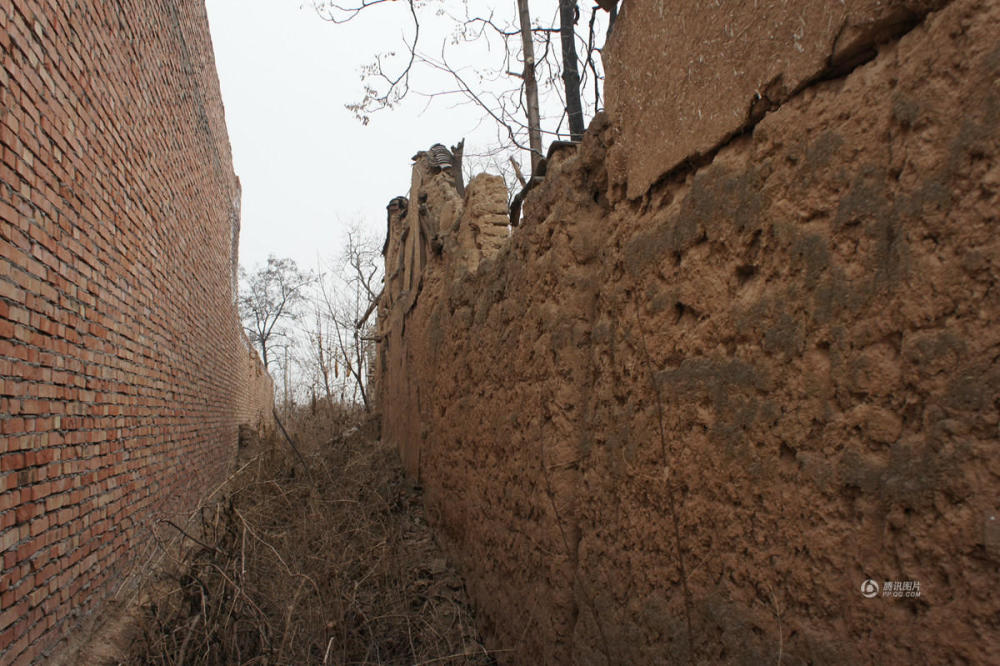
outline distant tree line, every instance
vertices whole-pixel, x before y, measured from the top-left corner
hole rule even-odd
[[[348,231],[347,242],[337,257],[314,271],[301,269],[293,259],[269,256],[266,263],[247,270],[241,266],[238,304],[244,328],[275,382],[278,402],[285,409],[308,401],[323,400],[359,405],[371,410],[370,378],[374,349],[374,317],[369,316],[380,294],[383,269],[380,240],[365,234],[357,224]]]

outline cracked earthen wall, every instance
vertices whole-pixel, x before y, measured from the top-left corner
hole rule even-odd
[[[577,153],[561,161],[528,199],[523,223],[503,246],[485,251],[472,272],[448,247],[428,258],[417,295],[382,312],[383,435],[398,445],[410,474],[421,483],[440,539],[461,569],[497,656],[508,663],[996,663],[1000,600],[993,589],[1000,556],[998,425],[1000,421],[1000,41],[1000,4],[997,0],[714,3],[674,3],[628,0],[607,51],[608,114],[595,120]],[[860,586],[865,579],[919,582],[920,597],[865,599]],[[470,186],[457,235],[479,195]]]
[[[238,425],[269,420],[272,383],[242,333],[234,303],[240,190],[233,171],[204,5],[196,0],[137,2],[6,0],[0,4],[0,558],[0,664],[52,662],[67,653],[66,644],[107,610],[106,599],[122,590],[128,574],[145,572],[157,543],[177,536],[161,517],[182,525],[197,502],[223,480],[235,458]]]

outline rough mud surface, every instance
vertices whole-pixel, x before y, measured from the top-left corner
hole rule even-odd
[[[629,197],[640,196],[659,178],[679,165],[698,160],[818,79],[835,77],[876,55],[878,47],[915,27],[928,13],[946,5],[949,0],[853,0],[834,2],[798,2],[759,0],[752,3],[700,2],[671,3],[660,0],[625,2],[606,50],[607,110],[616,118],[622,134],[610,157],[627,171]]]
[[[577,155],[562,163],[528,199],[524,225],[470,274],[444,256],[429,258],[416,305],[382,312],[384,436],[399,447],[409,472],[424,483],[429,516],[464,574],[492,646],[512,649],[510,663],[960,663],[995,663],[1000,602],[992,589],[1000,559],[997,448],[1000,418],[1000,243],[996,236],[1000,205],[1000,2],[963,0],[931,13],[902,37],[879,46],[876,58],[835,79],[812,83],[763,116],[751,131],[725,143],[709,160],[657,181],[657,169],[633,171],[614,156],[635,153],[628,106],[594,122]],[[920,597],[866,599],[859,588],[865,579],[920,582]],[[648,144],[644,159],[674,169],[674,133],[659,146]]]

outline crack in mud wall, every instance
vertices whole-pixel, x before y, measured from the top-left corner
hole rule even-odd
[[[240,190],[234,175],[205,12],[201,2],[67,2],[18,0],[0,7],[0,478],[0,663],[50,661],[65,652],[66,642],[106,609],[105,599],[122,588],[128,573],[144,571],[159,539],[173,537],[156,525],[161,517],[182,524],[197,501],[223,479],[234,459],[239,425],[261,426],[271,419],[272,383],[243,335],[234,302]]]
[[[814,662],[990,662],[1000,603],[989,589],[1000,558],[1000,467],[994,454],[1000,434],[1000,246],[996,234],[1000,203],[1000,2],[957,0],[951,3],[845,2],[844,16],[809,18],[822,3],[764,3],[745,34],[719,35],[712,69],[680,74],[722,22],[677,6],[659,16],[656,2],[627,2],[609,49],[608,115],[596,118],[580,147],[557,159],[525,205],[525,220],[506,243],[488,246],[471,262],[442,238],[440,255],[428,249],[416,295],[389,298],[380,310],[383,435],[398,446],[409,473],[425,487],[428,509],[446,549],[461,567],[493,645],[512,663]],[[801,63],[796,33],[762,51],[741,44],[767,42],[795,11],[824,36]],[[865,579],[920,582],[920,597],[866,599],[860,585]],[[701,84],[737,63],[760,75],[728,90]],[[453,228],[481,224],[481,195],[470,186]],[[746,92],[775,79],[784,83],[761,114],[748,107]],[[697,100],[727,122],[699,122],[683,114]]]

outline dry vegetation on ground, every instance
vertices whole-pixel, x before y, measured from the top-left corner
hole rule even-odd
[[[437,549],[423,515],[418,495],[405,483],[395,450],[362,435],[358,420],[333,408],[313,414],[308,409],[295,416],[289,429],[303,456],[295,454],[279,432],[242,449],[238,469],[221,501],[200,513],[200,528],[187,534],[184,556],[166,565],[156,581],[150,582],[125,664],[419,664],[494,663],[477,638],[462,582]]]

